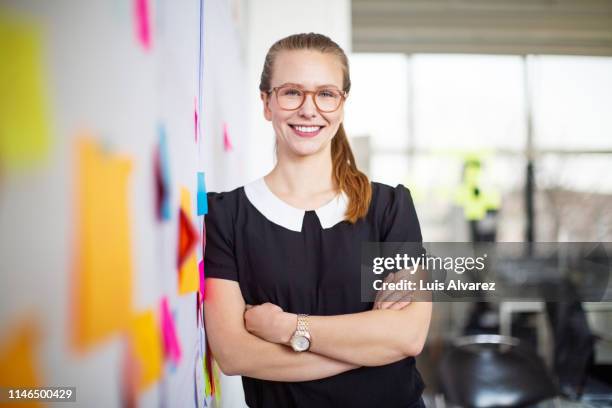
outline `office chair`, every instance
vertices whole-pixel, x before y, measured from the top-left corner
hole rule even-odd
[[[477,335],[462,337],[454,341],[450,348],[443,356],[438,368],[441,388],[445,405],[475,408],[511,407],[527,407],[559,395],[558,388],[548,372],[542,360],[531,348],[520,344],[519,339],[497,335]],[[556,400],[555,405],[560,401]]]

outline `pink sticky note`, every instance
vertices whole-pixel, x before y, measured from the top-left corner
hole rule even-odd
[[[163,297],[161,301],[161,308],[162,330],[165,356],[171,360],[176,364],[178,364],[181,358],[181,349],[176,332],[173,317],[169,309],[167,297]]]
[[[205,275],[204,264],[204,260],[200,260],[199,265],[200,285],[199,287],[200,299],[203,301],[205,298]]]
[[[227,151],[231,151],[233,148],[228,129],[227,123],[223,123],[223,134],[224,150]]]
[[[150,13],[149,0],[133,0],[134,14],[134,22],[137,39],[143,48],[148,51],[151,46],[150,17]]]

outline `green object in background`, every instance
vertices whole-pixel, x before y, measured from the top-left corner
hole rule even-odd
[[[467,220],[472,221],[483,220],[489,210],[497,210],[501,204],[501,198],[498,192],[491,190],[483,190],[481,181],[482,175],[482,168],[480,159],[473,157],[466,158],[463,177],[463,184],[459,186],[455,199],[456,203],[464,208],[464,214]]]

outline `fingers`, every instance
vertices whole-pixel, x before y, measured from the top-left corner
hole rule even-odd
[[[377,302],[390,302],[407,301],[412,299],[413,293],[412,291],[401,290],[395,291],[390,290],[388,291],[384,291],[380,292],[375,300]]]
[[[387,309],[392,310],[401,310],[411,304],[411,302],[409,301],[403,301],[399,302],[396,302],[392,303],[390,307]]]
[[[259,310],[262,310],[283,311],[283,309],[273,303],[267,302],[259,305],[254,305],[246,304],[245,307],[245,311],[249,310],[256,307],[263,308]]]
[[[403,309],[412,303],[410,300],[403,300],[405,301],[387,302],[376,302],[373,307],[373,310],[401,310]]]

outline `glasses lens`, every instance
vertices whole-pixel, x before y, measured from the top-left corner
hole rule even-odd
[[[290,110],[298,108],[301,104],[304,96],[303,92],[299,88],[291,87],[282,87],[277,90],[277,94],[278,102],[281,108]]]
[[[333,89],[322,89],[317,92],[316,97],[316,103],[321,111],[330,112],[335,110],[339,107],[342,97],[341,93],[337,90]]]

